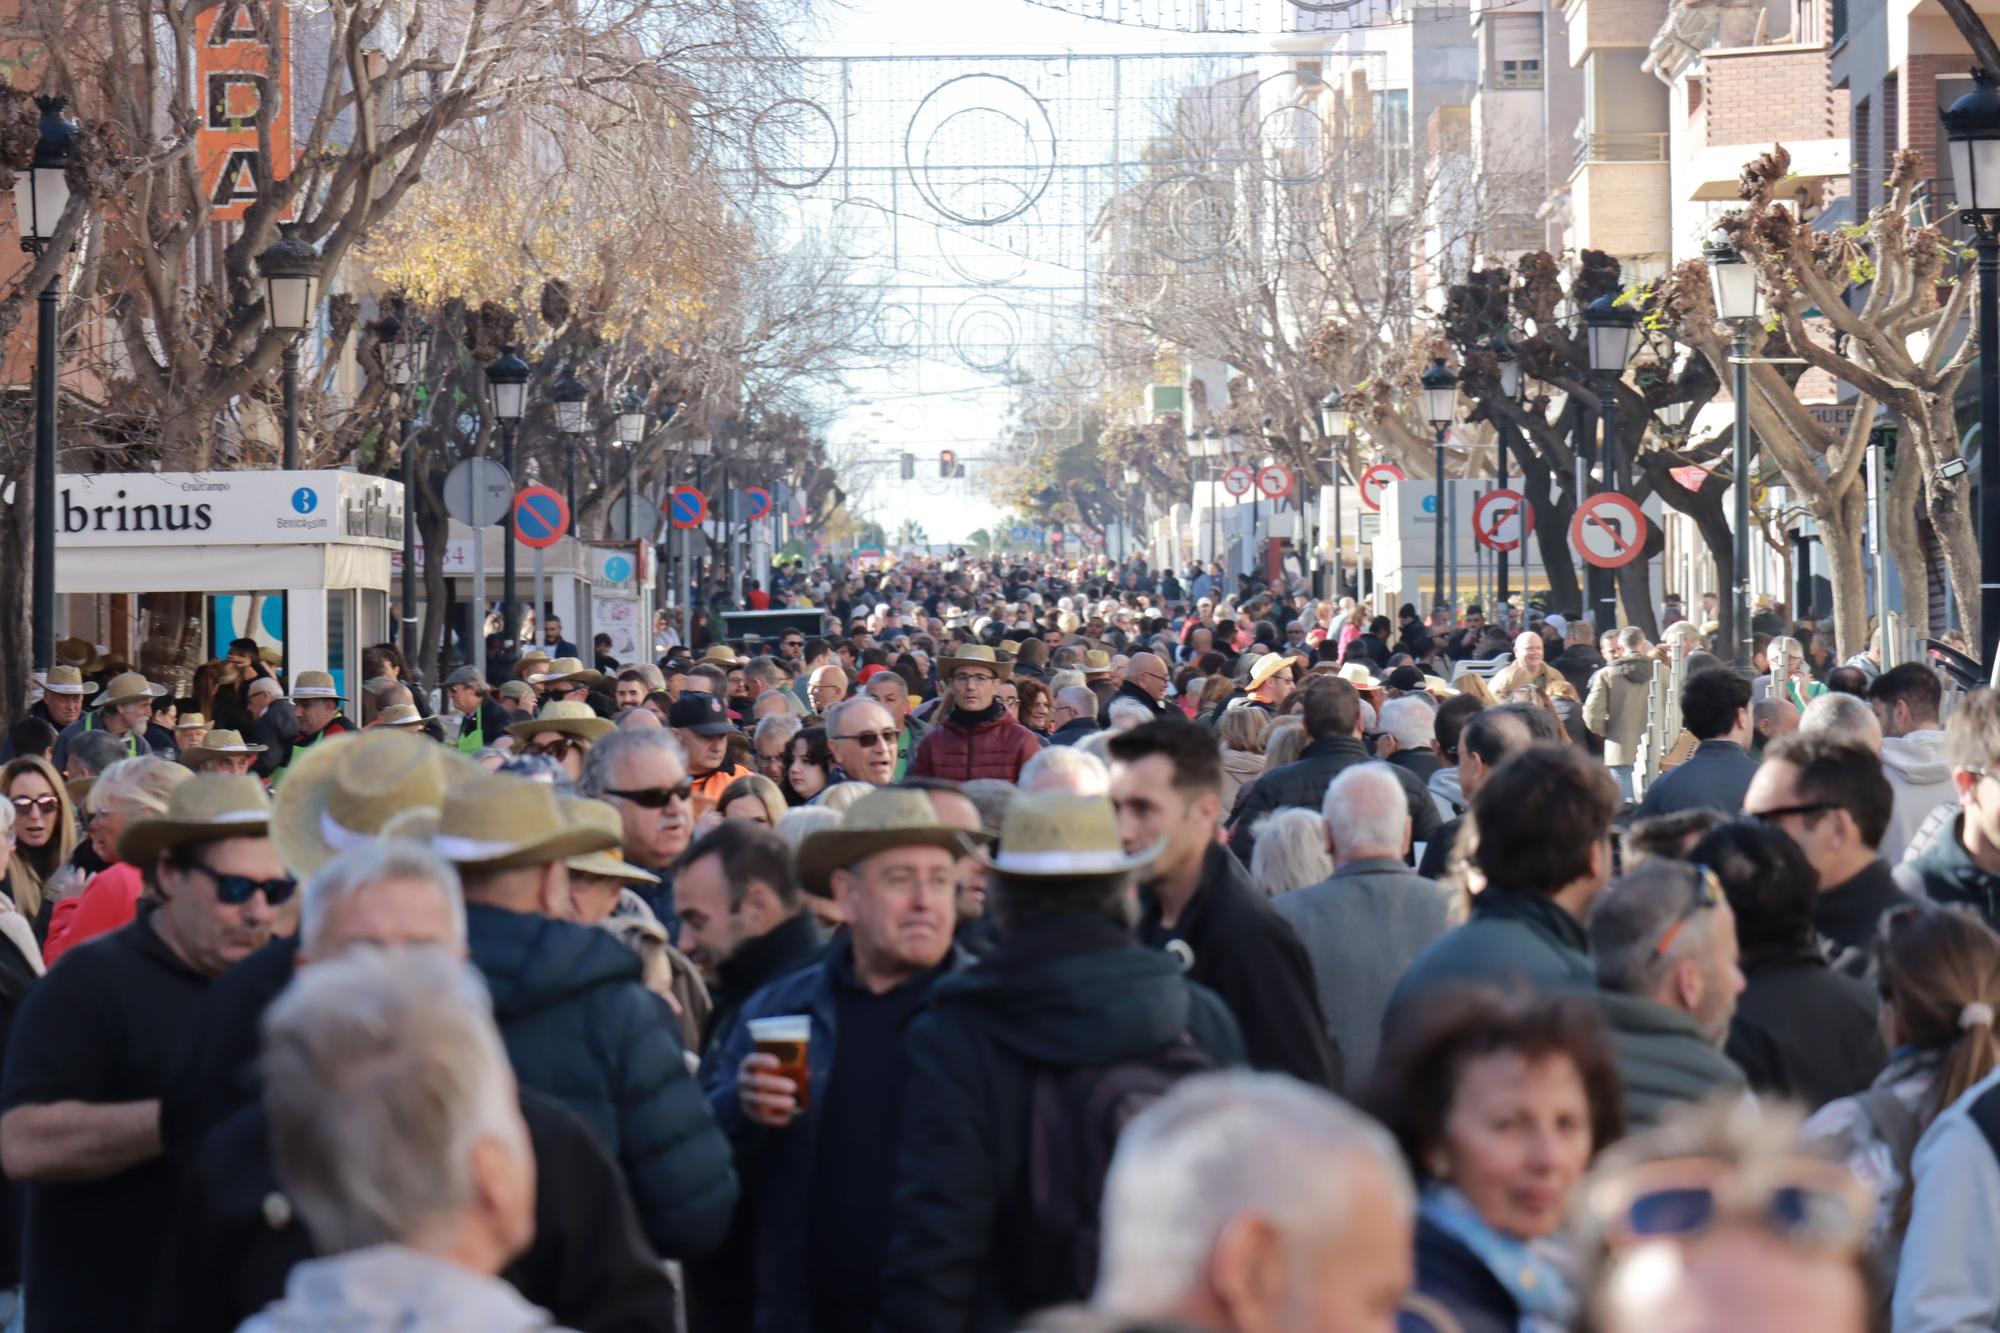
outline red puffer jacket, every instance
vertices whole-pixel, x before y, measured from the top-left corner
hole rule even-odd
[[[1023,765],[1044,747],[1036,735],[1001,711],[996,717],[968,725],[957,711],[929,731],[919,744],[909,770],[911,776],[938,777],[960,782],[984,778],[1015,782]]]

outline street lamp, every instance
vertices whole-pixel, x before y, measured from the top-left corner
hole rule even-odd
[[[1447,430],[1456,418],[1459,378],[1446,365],[1443,357],[1435,357],[1431,368],[1420,376],[1426,418],[1433,428],[1435,437],[1434,532],[1434,605],[1452,605],[1455,601],[1455,589],[1447,602],[1443,585],[1445,566],[1446,474],[1444,448]]]
[[[403,496],[401,603],[401,645],[413,670],[417,670],[415,597],[416,579],[415,559],[416,497],[413,481],[417,411],[416,386],[423,380],[429,347],[428,331],[416,320],[405,321],[397,312],[404,309],[400,301],[373,326],[387,381],[397,389],[402,413],[398,467]]]
[[[1351,430],[1351,415],[1339,391],[1335,387],[1319,403],[1319,413],[1322,436],[1328,441],[1333,505],[1332,545],[1334,552],[1333,579],[1333,595],[1337,601],[1344,588],[1341,501],[1344,467],[1341,449]]]
[[[566,497],[573,524],[576,517],[576,470],[581,438],[590,433],[589,406],[590,393],[588,385],[573,376],[566,375],[551,386],[550,394],[557,431],[563,436],[566,465]]]
[[[58,391],[58,317],[59,277],[52,275],[39,294],[35,400],[34,544],[32,602],[32,657],[35,670],[45,672],[53,665],[55,601],[56,414]],[[39,132],[30,170],[15,177],[16,218],[23,251],[39,258],[53,240],[70,197],[67,175],[79,126],[63,114],[68,98],[57,96],[36,97],[40,111]]]
[[[1751,455],[1749,408],[1750,331],[1761,319],[1761,294],[1755,267],[1734,247],[1718,237],[1705,251],[1717,315],[1733,329],[1730,357],[1734,417],[1732,435],[1733,534],[1732,557],[1735,578],[1732,600],[1732,627],[1739,664],[1749,664],[1755,655],[1750,612],[1749,571],[1751,552],[1749,506]],[[1983,284],[1981,300],[1990,308],[1990,286]],[[1982,263],[1990,251],[1982,251]]]
[[[509,485],[519,488],[514,473],[515,444],[519,424],[524,415],[530,368],[511,345],[484,368],[490,408],[499,429],[502,443],[502,465],[509,478]],[[510,663],[519,641],[516,602],[517,573],[514,507],[510,502],[503,541],[503,648]],[[503,663],[488,654],[487,677],[493,680]],[[483,623],[484,608],[478,612]],[[483,531],[477,539],[483,541]]]
[[[1640,338],[1640,316],[1629,304],[1621,304],[1615,295],[1608,293],[1588,303],[1582,314],[1590,368],[1600,381],[1598,397],[1602,439],[1599,455],[1605,488],[1614,492],[1620,488],[1620,457],[1616,439],[1615,404],[1616,389]],[[1602,631],[1616,627],[1616,602],[1615,583],[1609,571],[1593,569],[1588,581],[1595,587],[1600,613],[1597,627]],[[1587,461],[1579,455],[1577,497],[1580,505],[1588,494]]]
[[[279,238],[257,256],[256,263],[264,284],[266,320],[272,330],[285,337],[282,360],[283,426],[283,468],[288,471],[299,467],[297,388],[299,338],[314,322],[320,298],[323,262],[320,252],[298,234],[296,223],[279,223]]]
[[[1510,403],[1519,403],[1523,388],[1523,376],[1520,360],[1510,341],[1503,336],[1496,336],[1488,342],[1496,361],[1496,373],[1502,397]],[[1515,429],[1512,418],[1504,412],[1493,414],[1499,438],[1496,447],[1496,489],[1506,489],[1508,485],[1508,450],[1514,439]],[[1496,555],[1496,598],[1503,603],[1509,598],[1509,559],[1507,550],[1497,550]],[[1521,521],[1524,562],[1527,536],[1525,515]]]
[[[638,462],[638,447],[645,439],[649,423],[643,399],[636,391],[628,390],[621,400],[616,423],[617,440],[628,456],[627,518],[628,540],[641,541],[638,516],[638,482],[636,473]]]
[[[1975,86],[1942,114],[1957,204],[1971,217],[1976,233],[1979,285],[1980,470],[1978,516],[1981,563],[1980,619],[1984,660],[1991,666],[2000,643],[2000,236],[1996,236],[1996,223],[2000,223],[2000,94],[1983,68],[1973,70]]]

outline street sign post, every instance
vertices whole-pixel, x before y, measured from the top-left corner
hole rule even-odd
[[[1483,546],[1498,552],[1510,552],[1520,549],[1534,529],[1534,516],[1532,508],[1521,493],[1510,489],[1497,489],[1483,494],[1475,504],[1472,515],[1476,540]]]
[[[1255,478],[1256,486],[1265,497],[1275,500],[1282,498],[1290,493],[1293,483],[1291,471],[1282,465],[1272,464],[1264,467],[1258,471]]]
[[[448,474],[444,486],[444,498],[449,516],[473,529],[473,612],[469,623],[468,661],[484,661],[485,650],[486,580],[483,556],[484,542],[483,529],[503,520],[513,499],[514,487],[510,474],[500,464],[484,458],[471,458],[458,463]],[[405,496],[405,504],[413,503],[413,497]]]
[[[1358,481],[1360,500],[1371,511],[1380,511],[1384,491],[1390,482],[1405,480],[1405,474],[1393,464],[1377,464],[1363,471]]]
[[[514,501],[514,527],[516,538],[533,550],[533,568],[536,634],[540,636],[543,620],[546,615],[544,552],[567,534],[570,518],[567,502],[560,493],[546,486],[531,486],[520,491]]]
[[[1597,568],[1616,569],[1632,562],[1642,553],[1648,533],[1647,520],[1637,504],[1619,493],[1603,493],[1591,497],[1578,508],[1570,528],[1570,543],[1585,562]]]
[[[1254,475],[1248,467],[1239,465],[1228,468],[1223,477],[1223,487],[1231,496],[1239,498],[1249,493],[1255,483]]]

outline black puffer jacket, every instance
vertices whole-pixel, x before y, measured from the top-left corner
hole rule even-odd
[[[1242,863],[1249,865],[1254,845],[1253,829],[1258,819],[1271,811],[1293,807],[1319,809],[1331,780],[1347,768],[1371,760],[1361,741],[1351,736],[1331,736],[1313,740],[1294,762],[1272,769],[1245,788],[1229,821],[1231,848]],[[1413,826],[1413,842],[1427,842],[1440,823],[1437,809],[1423,782],[1407,769],[1391,766],[1407,795]]]
[[[642,983],[639,956],[607,932],[591,927],[479,905],[467,906],[469,954],[488,984],[503,1041],[520,1082],[565,1104],[589,1125],[619,1164],[647,1234],[663,1258],[691,1258],[717,1245],[725,1234],[738,1191],[729,1148],[686,1064],[671,1013]]]
[[[1002,944],[990,960],[943,980],[907,1032],[911,1079],[878,1327],[890,1333],[1013,1330],[1027,1313],[1018,1300],[1027,1275],[1019,1272],[1033,1072],[1039,1067],[1079,1068],[1156,1053],[1187,1032],[1218,1066],[1240,1065],[1245,1057],[1237,1025],[1216,995],[1188,982],[1171,956],[1135,945],[1127,934],[1103,918],[1067,916],[1035,924]]]

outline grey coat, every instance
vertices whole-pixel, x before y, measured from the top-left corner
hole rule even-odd
[[[1412,872],[1401,860],[1385,857],[1356,860],[1338,868],[1326,881],[1277,896],[1272,904],[1293,925],[1312,962],[1321,1011],[1345,1061],[1346,1086],[1351,1089],[1362,1086],[1370,1074],[1378,1050],[1384,1014],[1396,982],[1419,953],[1448,929],[1448,896],[1440,886]]]

